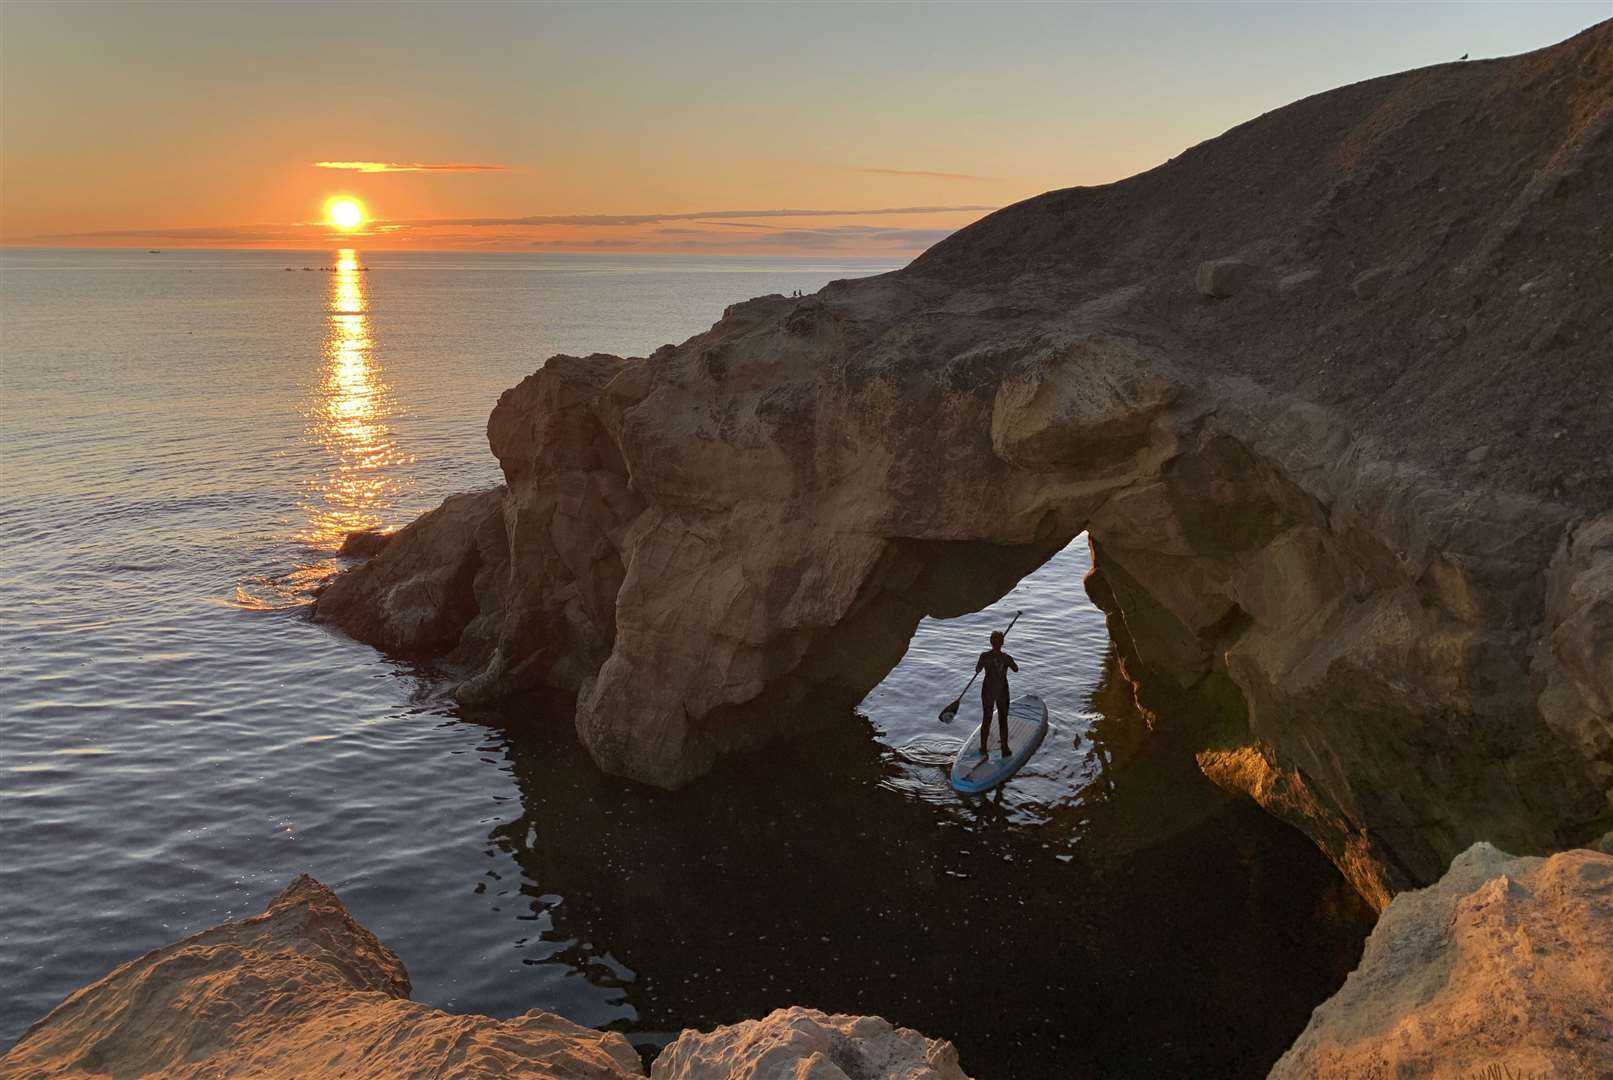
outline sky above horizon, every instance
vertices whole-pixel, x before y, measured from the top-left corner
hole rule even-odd
[[[1509,55],[1552,44],[1613,15],[1613,0],[1467,3],[809,4],[32,4],[0,4],[0,242],[8,245],[645,251],[909,256],[993,209],[1053,188],[1110,182],[1149,168],[1260,113],[1339,85],[1428,64]],[[327,201],[339,195],[359,200],[370,220],[350,234],[325,223]]]

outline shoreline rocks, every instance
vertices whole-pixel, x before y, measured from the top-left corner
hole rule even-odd
[[[692,782],[728,753],[788,731],[808,695],[855,703],[898,661],[920,619],[982,609],[1084,530],[1091,536],[1140,699],[1201,701],[1219,716],[1202,731],[1207,771],[1307,832],[1373,904],[1437,879],[1454,856],[1481,838],[1527,854],[1585,843],[1613,825],[1613,478],[1605,449],[1613,443],[1613,275],[1603,217],[1613,194],[1613,21],[1545,50],[1503,60],[1438,66],[1343,87],[1270,112],[1119,184],[1051,192],[986,217],[891,275],[833,283],[813,298],[764,297],[731,306],[708,332],[643,358],[557,357],[500,398],[487,430],[507,484],[445,504],[328,586],[313,614],[395,654],[430,658],[461,674],[460,696],[476,700],[548,685],[577,693],[577,736],[602,769],[668,788]],[[1231,253],[1262,271],[1230,300],[1208,304],[1194,285],[1197,268]],[[1376,267],[1394,267],[1393,283],[1364,303],[1351,284]],[[1175,708],[1153,708],[1155,723],[1179,723]]]
[[[410,983],[402,962],[349,914],[331,890],[302,874],[257,916],[215,927],[128,962],[69,996],[0,1058],[0,1080],[159,1076],[180,1079],[224,1076],[385,1078],[428,1075],[459,1080],[529,1077],[539,1080],[622,1080],[646,1075],[637,1052],[621,1034],[594,1031],[538,1010],[508,1019],[452,1014],[409,1000]],[[1273,1080],[1308,1077],[1436,1077],[1460,1075],[1602,1076],[1613,1063],[1613,858],[1613,833],[1595,850],[1574,849],[1546,857],[1516,857],[1481,842],[1461,854],[1435,886],[1401,893],[1386,909],[1344,987],[1315,1010],[1308,1026],[1270,1072]],[[882,1020],[793,1007],[705,1032],[686,1029],[660,1052],[648,1072],[654,1080],[968,1080],[952,1044]]]
[[[894,1080],[969,1080],[959,1064],[957,1051],[948,1040],[929,1038],[911,1029],[896,1027],[880,1017],[829,1015],[817,1010],[794,1006],[776,1010],[764,1019],[723,1026],[709,1033],[687,1030],[658,1055],[650,1071],[651,1080],[853,1080],[890,1077]]]
[[[410,982],[401,960],[350,915],[333,892],[308,875],[300,875],[257,916],[218,926],[120,965],[106,976],[80,989],[37,1023],[0,1060],[0,1080],[62,1080],[108,1076],[200,1080],[221,1077],[378,1079],[429,1076],[450,1080],[641,1080],[646,1075],[638,1053],[622,1034],[591,1030],[539,1009],[508,1019],[452,1014],[409,1000]],[[771,1080],[784,1077],[818,1080],[966,1080],[953,1045],[873,1017],[831,1016],[811,1009],[791,1008],[706,1033],[686,1031],[663,1050],[651,1075],[662,1080]]]
[[[1613,858],[1602,851],[1571,850],[1543,858],[1514,857],[1480,842],[1455,859],[1446,875],[1430,888],[1402,893],[1388,906],[1366,944],[1362,961],[1339,992],[1315,1010],[1310,1024],[1270,1072],[1271,1080],[1319,1077],[1435,1077],[1458,1076],[1601,1077],[1613,1070]]]
[[[240,1076],[287,1078],[340,1076],[360,1080],[429,1075],[474,1080],[524,1076],[595,1080],[623,1080],[642,1076],[638,1054],[620,1034],[596,1032],[539,1010],[506,1020],[449,1014],[409,1000],[410,981],[401,961],[348,913],[333,892],[306,874],[295,879],[260,915],[208,930],[120,965],[103,978],[77,991],[30,1029],[0,1061],[0,1080],[158,1076],[171,1080]]]

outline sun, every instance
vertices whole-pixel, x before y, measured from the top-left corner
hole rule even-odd
[[[343,231],[351,231],[365,223],[365,213],[360,203],[353,199],[344,197],[337,197],[328,200],[325,204],[325,213],[327,223]]]

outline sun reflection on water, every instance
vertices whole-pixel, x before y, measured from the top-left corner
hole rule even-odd
[[[366,271],[354,249],[340,249],[327,275],[326,330],[321,342],[317,385],[310,386],[304,409],[307,439],[319,462],[303,482],[302,519],[292,526],[295,537],[313,556],[287,571],[252,577],[237,585],[231,604],[240,608],[269,611],[302,604],[340,568],[335,555],[348,533],[381,526],[411,484],[413,457],[400,450],[388,423],[401,414],[391,390],[380,374]]]
[[[389,388],[381,377],[369,307],[369,291],[365,272],[353,248],[338,251],[327,296],[328,326],[322,349],[322,378],[308,411],[309,431],[327,452],[327,466],[308,481],[307,522],[298,539],[320,550],[335,550],[350,531],[378,527],[403,486],[395,466],[410,464],[412,459],[400,451],[387,422],[397,411]]]

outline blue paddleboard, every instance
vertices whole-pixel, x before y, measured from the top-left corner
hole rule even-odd
[[[989,751],[985,756],[980,753],[981,726],[977,725],[958,752],[951,769],[951,786],[962,794],[979,794],[1000,786],[1017,773],[1041,745],[1049,729],[1049,715],[1045,702],[1037,695],[1027,695],[1011,702],[1008,712],[1009,742],[1012,753],[1006,758],[1001,754],[998,721],[993,717]]]

